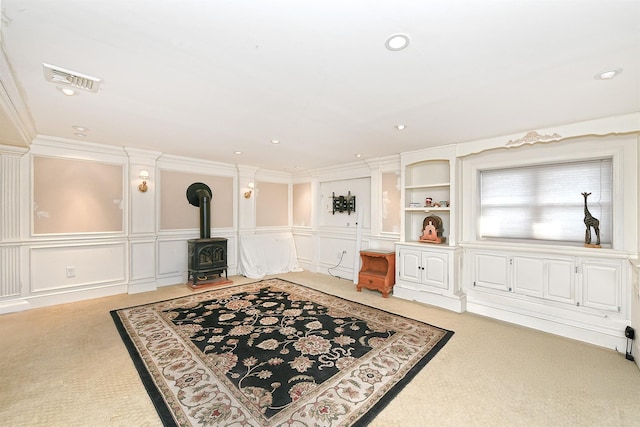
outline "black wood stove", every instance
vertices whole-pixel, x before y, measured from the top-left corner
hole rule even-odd
[[[188,239],[188,263],[189,279],[192,287],[196,287],[198,282],[205,283],[220,280],[223,271],[225,275],[225,282],[228,278],[227,273],[227,239],[219,237],[210,237],[210,205],[212,194],[210,189],[205,183],[195,183],[190,185],[187,191],[187,198],[190,204],[199,207],[200,213],[200,239]]]

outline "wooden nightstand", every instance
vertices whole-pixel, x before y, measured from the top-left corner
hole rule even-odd
[[[360,292],[363,286],[368,289],[377,290],[381,292],[383,297],[386,299],[391,292],[395,283],[395,251],[371,250],[364,250],[360,252],[362,264],[358,278],[357,291]]]

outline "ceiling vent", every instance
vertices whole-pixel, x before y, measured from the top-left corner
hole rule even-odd
[[[90,76],[45,63],[43,63],[43,67],[45,80],[55,84],[69,86],[79,89],[95,93],[97,93],[102,80],[98,78]]]

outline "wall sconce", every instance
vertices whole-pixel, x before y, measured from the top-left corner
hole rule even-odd
[[[139,178],[143,180],[141,184],[139,184],[138,188],[140,192],[147,192],[148,188],[147,184],[147,180],[149,177],[149,172],[146,170],[141,170],[139,173]]]
[[[251,181],[248,185],[249,191],[244,192],[244,198],[248,199],[251,197],[254,186],[254,183],[252,182]]]

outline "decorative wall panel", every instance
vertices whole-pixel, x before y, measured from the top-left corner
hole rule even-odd
[[[33,234],[42,234],[124,232],[123,191],[123,166],[92,161],[33,156]]]
[[[53,291],[72,288],[107,285],[126,282],[126,243],[121,241],[116,243],[101,243],[59,246],[59,245],[32,247],[30,253],[31,276],[30,287],[31,292],[36,293],[46,291]]]
[[[145,241],[141,241],[131,242],[130,246],[131,254],[131,275],[130,280],[132,281],[155,278],[155,240],[149,240]]]
[[[215,176],[166,170],[161,170],[160,177],[160,230],[199,229],[199,213],[198,208],[190,205],[186,197],[186,190],[193,182],[203,182],[212,189],[211,212],[211,228],[222,228],[233,227],[233,177]]]

